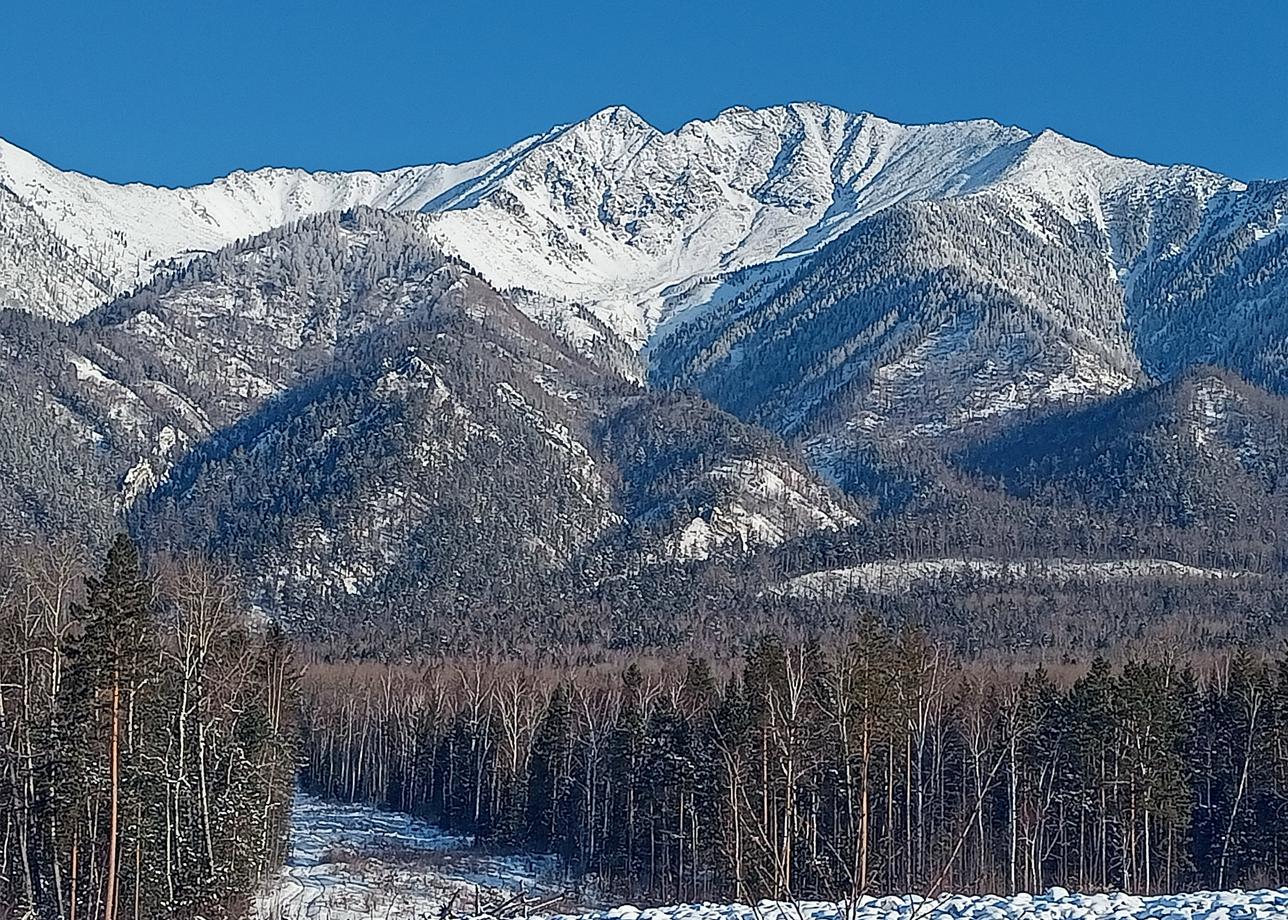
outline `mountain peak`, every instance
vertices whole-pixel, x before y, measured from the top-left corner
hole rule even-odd
[[[17,193],[21,194],[24,186],[35,176],[44,170],[58,171],[27,150],[0,137],[0,183],[8,185]]]
[[[188,189],[119,186],[60,171],[9,145],[0,147],[0,176],[16,172],[27,179],[8,183],[54,239],[67,242],[104,276],[90,294],[57,267],[18,271],[7,287],[20,294],[38,277],[51,302],[27,306],[52,315],[74,316],[93,307],[102,290],[125,290],[147,280],[160,266],[310,214],[364,204],[391,211],[422,210],[432,214],[443,245],[502,287],[523,287],[560,300],[581,303],[639,347],[666,317],[704,307],[740,269],[793,260],[817,251],[863,221],[901,202],[947,200],[996,189],[1035,214],[1051,203],[1074,224],[1107,227],[1108,193],[1167,174],[1166,168],[1118,158],[1049,130],[1036,135],[986,119],[912,126],[807,100],[759,108],[736,106],[673,131],[661,131],[625,105],[610,105],[586,117],[465,164],[410,167],[382,173],[307,173],[297,170],[256,170]],[[1200,207],[1222,185],[1214,181],[1196,197]],[[29,250],[14,246],[12,259]]]
[[[657,130],[651,124],[625,105],[612,105],[599,110],[584,120],[581,124],[598,128],[609,128],[621,131],[638,132],[646,131],[653,132]]]

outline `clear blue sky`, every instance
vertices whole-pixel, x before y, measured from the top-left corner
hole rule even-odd
[[[243,166],[288,165],[331,170],[467,159],[613,103],[625,104],[662,129],[738,104],[756,106],[810,98],[907,122],[984,116],[1036,130],[1047,126],[1117,153],[1163,162],[1194,162],[1244,178],[1288,176],[1288,0],[994,0],[850,2],[731,0],[727,2],[467,2],[238,0],[199,2],[11,0],[0,20],[0,135],[61,166],[113,179],[189,185]]]

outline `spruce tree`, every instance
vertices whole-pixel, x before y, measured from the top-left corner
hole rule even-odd
[[[566,684],[560,682],[551,695],[545,713],[534,735],[528,785],[528,834],[531,845],[539,852],[552,852],[562,843],[560,819],[568,790],[570,760],[572,752],[572,714],[570,693]]]

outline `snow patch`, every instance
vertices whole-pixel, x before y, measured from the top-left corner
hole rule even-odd
[[[1089,561],[1049,558],[1008,561],[989,559],[938,558],[918,560],[888,560],[868,562],[844,568],[812,572],[793,577],[779,587],[783,593],[800,597],[826,597],[839,596],[854,590],[890,595],[907,593],[917,583],[968,579],[992,582],[1011,580],[1029,582],[1040,580],[1058,583],[1180,579],[1191,580],[1220,580],[1247,576],[1246,572],[1198,567],[1163,559]]]

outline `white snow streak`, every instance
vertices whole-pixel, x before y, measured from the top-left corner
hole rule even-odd
[[[1236,920],[1280,920],[1288,915],[1288,889],[1185,894],[1142,897],[1113,893],[1082,895],[1055,888],[1042,895],[1019,894],[1010,898],[992,896],[974,897],[946,895],[929,899],[914,895],[878,898],[864,897],[854,904],[818,902],[788,903],[761,901],[757,906],[704,904],[684,905],[641,910],[628,906],[604,912],[578,915],[578,920]]]

